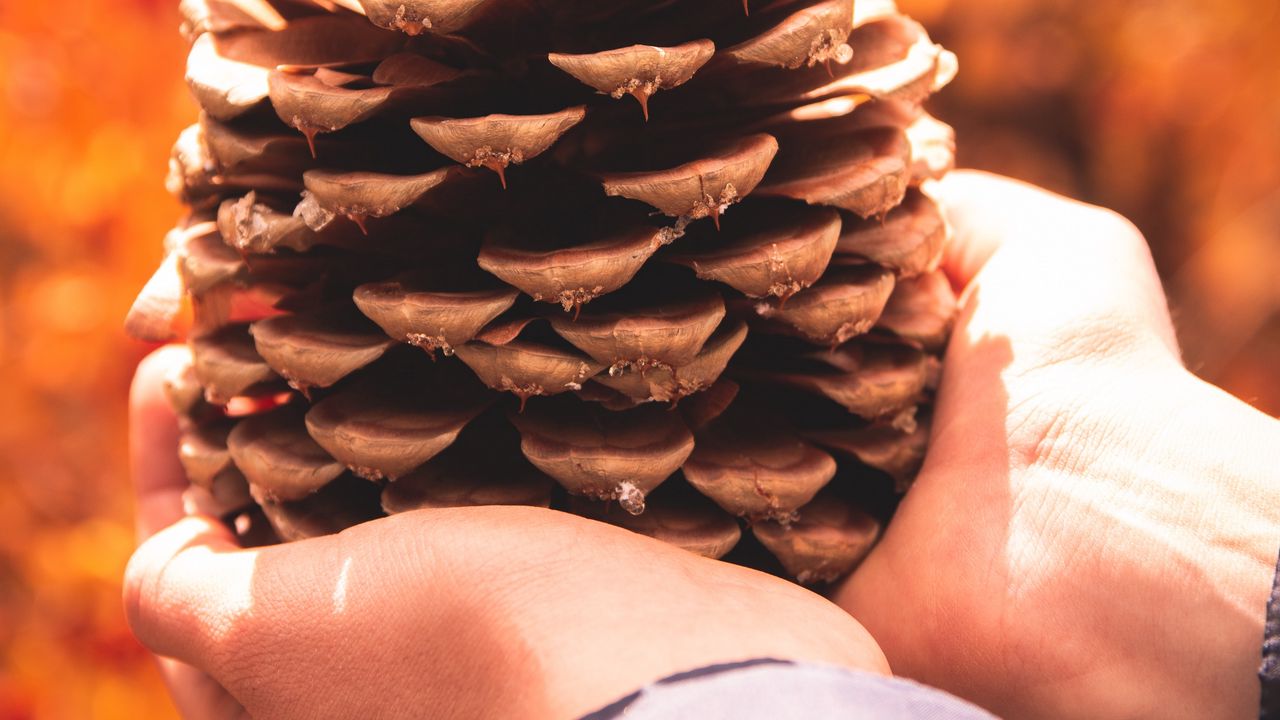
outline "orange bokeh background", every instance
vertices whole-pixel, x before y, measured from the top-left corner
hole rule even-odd
[[[177,34],[176,0],[63,0],[54,12],[46,3],[3,0],[0,7],[0,718],[163,718],[175,716],[147,656],[130,637],[119,603],[119,579],[133,542],[125,447],[125,398],[132,367],[149,348],[126,339],[119,328],[129,304],[159,258],[162,236],[181,210],[162,188],[168,153],[175,135],[196,116],[181,77],[186,47]],[[1280,412],[1280,59],[1280,8],[1245,0],[1084,3],[1063,0],[905,0],[901,3],[961,57],[961,77],[935,104],[935,111],[958,128],[962,163],[1009,173],[1124,212],[1147,233],[1168,289],[1190,367],[1272,415]]]

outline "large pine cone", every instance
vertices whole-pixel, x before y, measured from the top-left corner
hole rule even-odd
[[[938,208],[918,187],[951,168],[952,133],[920,104],[954,75],[955,59],[885,0],[183,0],[184,30],[192,44],[186,79],[204,112],[174,147],[169,185],[192,209],[166,241],[170,253],[129,316],[131,331],[150,340],[173,336],[187,297],[193,365],[170,384],[186,430],[181,452],[197,506],[234,522],[248,542],[324,535],[389,512],[482,504],[551,506],[624,526],[700,553],[784,572],[804,582],[835,580],[862,559],[923,460],[930,397],[956,302],[937,267],[948,232]]]

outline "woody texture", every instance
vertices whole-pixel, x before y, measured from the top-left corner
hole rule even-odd
[[[190,479],[189,507],[223,518],[249,546],[325,535],[390,513],[492,504],[547,506],[627,528],[705,556],[738,562],[810,583],[830,582],[851,571],[872,547],[925,457],[931,400],[957,301],[938,265],[949,230],[927,187],[953,164],[953,132],[922,107],[955,74],[956,60],[886,0],[183,0],[183,31],[192,45],[185,77],[202,112],[174,145],[167,185],[190,210],[166,238],[166,257],[129,314],[128,330],[144,340],[186,339],[193,361],[167,384],[184,429],[179,455]]]

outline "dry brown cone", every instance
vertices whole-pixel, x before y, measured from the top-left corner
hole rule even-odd
[[[189,502],[236,524],[249,544],[327,534],[386,513],[481,504],[545,505],[620,525],[705,555],[754,564],[808,582],[830,581],[850,571],[869,550],[923,460],[929,403],[956,301],[937,267],[948,233],[939,209],[919,187],[951,168],[952,132],[925,112],[921,103],[953,77],[956,60],[885,0],[185,0],[183,30],[192,44],[186,77],[203,113],[175,144],[168,185],[191,209],[167,240],[168,256],[130,314],[129,329],[147,340],[169,339],[183,325],[195,359],[169,388],[186,427],[180,455],[193,483]]]

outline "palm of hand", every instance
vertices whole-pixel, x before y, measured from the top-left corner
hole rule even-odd
[[[556,718],[581,716],[663,676],[707,665],[763,657],[805,660],[883,673],[888,669],[874,641],[851,617],[819,596],[783,580],[701,557],[612,526],[539,508],[497,507],[419,511],[374,521],[333,536],[242,551],[225,527],[205,517],[182,518],[181,491],[186,482],[174,455],[177,429],[161,388],[166,369],[185,351],[171,347],[144,361],[133,389],[132,437],[141,534],[175,523],[146,540],[132,560],[126,577],[125,602],[135,634],[159,656],[176,703],[188,718],[500,717]]]
[[[946,268],[970,292],[948,353],[928,462],[876,551],[837,593],[837,601],[863,622],[881,644],[895,671],[954,692],[1009,717],[1237,717],[1256,710],[1257,689],[1252,674],[1269,566],[1240,551],[1265,523],[1252,517],[1228,537],[1212,529],[1214,508],[1249,506],[1251,488],[1218,481],[1202,468],[1170,466],[1170,458],[1186,457],[1185,443],[1211,442],[1199,425],[1230,402],[1190,378],[1178,361],[1172,328],[1145,244],[1135,230],[1115,216],[1016,186],[967,175],[947,184],[945,194],[959,204],[960,245]],[[1197,627],[1195,618],[1224,616],[1231,620]],[[1243,577],[1264,578],[1244,592],[1236,589]],[[1217,687],[1207,702],[1194,691]]]

